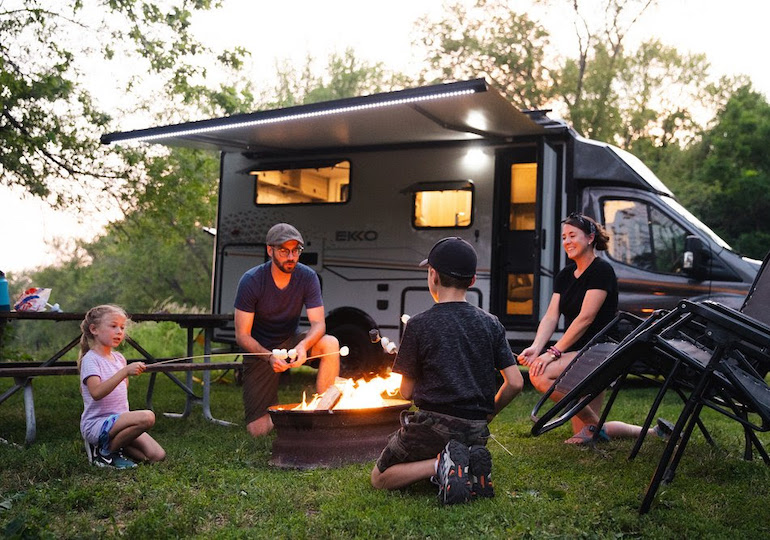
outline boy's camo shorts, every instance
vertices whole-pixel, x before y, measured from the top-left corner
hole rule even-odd
[[[475,445],[485,445],[490,434],[486,420],[469,420],[430,411],[419,410],[402,412],[400,429],[391,434],[387,444],[376,463],[379,472],[383,472],[389,467],[399,463],[419,461],[436,457],[446,445],[450,439],[454,439],[468,446]]]

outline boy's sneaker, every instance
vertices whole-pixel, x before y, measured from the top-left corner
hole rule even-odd
[[[491,478],[492,462],[492,457],[490,452],[485,446],[479,445],[470,446],[469,455],[469,474],[471,481],[471,496],[490,498],[494,497],[494,492],[493,483]]]
[[[470,499],[471,483],[468,475],[469,461],[469,448],[454,440],[450,440],[439,455],[436,475],[435,479],[439,486],[438,500],[444,504],[454,504],[466,502]]]

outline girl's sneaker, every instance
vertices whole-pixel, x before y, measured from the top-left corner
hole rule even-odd
[[[95,451],[93,457],[93,464],[99,467],[109,467],[119,469],[125,469],[137,467],[136,463],[123,455],[121,451],[109,453],[106,455],[99,451]]]
[[[491,478],[492,460],[491,454],[485,446],[479,445],[470,446],[469,473],[471,480],[471,496],[490,498],[494,497],[494,492],[493,483]]]

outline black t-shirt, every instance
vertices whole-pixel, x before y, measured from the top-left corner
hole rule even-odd
[[[412,317],[406,326],[393,370],[415,381],[413,399],[416,406],[423,409],[468,419],[483,419],[494,412],[494,399],[498,388],[496,372],[515,364],[515,359],[505,336],[505,329],[496,317],[466,302],[437,303],[426,311]]]
[[[596,317],[590,326],[577,342],[567,348],[568,350],[575,351],[580,349],[615,317],[618,307],[618,290],[617,279],[611,264],[597,256],[579,278],[573,277],[577,266],[573,263],[569,264],[558,273],[554,281],[554,292],[560,294],[559,310],[565,317],[565,328],[569,327],[580,312],[585,295],[588,290],[598,289],[607,291],[607,296]]]

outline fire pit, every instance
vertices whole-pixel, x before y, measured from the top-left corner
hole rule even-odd
[[[269,411],[277,435],[273,443],[270,464],[277,467],[307,469],[322,467],[334,467],[376,459],[386,444],[388,435],[398,428],[400,412],[410,407],[411,402],[397,399],[384,399],[382,407],[315,410],[300,410],[301,403],[270,407]]]

